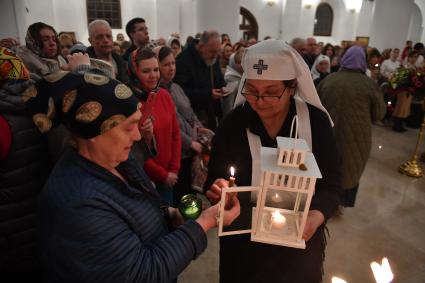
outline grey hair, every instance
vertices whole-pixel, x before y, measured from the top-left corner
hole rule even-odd
[[[93,32],[94,28],[99,25],[103,25],[106,26],[112,31],[112,29],[110,25],[106,20],[100,19],[96,19],[89,23],[88,27],[89,37],[91,37]]]
[[[292,46],[299,44],[304,44],[305,42],[306,41],[302,38],[296,37],[297,38],[293,38],[290,44]]]
[[[205,31],[201,34],[200,41],[201,42],[205,44],[211,39],[213,38],[217,38],[217,39],[221,40],[221,35],[216,31],[212,30],[210,31]]]

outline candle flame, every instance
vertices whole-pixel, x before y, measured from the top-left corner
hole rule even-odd
[[[232,165],[230,168],[230,173],[231,177],[234,177],[235,173],[235,169]]]
[[[338,277],[333,276],[331,280],[332,280],[332,283],[346,283],[348,282]]]
[[[376,262],[372,262],[370,265],[374,275],[374,277],[377,283],[389,283],[393,280],[394,276],[391,270],[388,259],[384,257],[382,260],[382,264],[380,266],[380,264]]]
[[[279,221],[284,221],[287,219],[278,211],[280,210],[277,210],[272,213],[272,218]]]

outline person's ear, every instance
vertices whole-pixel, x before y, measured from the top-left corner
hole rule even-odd
[[[89,36],[88,40],[91,45],[93,45],[93,43],[91,37]]]

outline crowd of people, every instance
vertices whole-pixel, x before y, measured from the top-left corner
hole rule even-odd
[[[306,251],[251,242],[248,235],[231,236],[220,239],[220,282],[320,282],[323,274],[326,221],[336,213],[339,205],[354,207],[361,176],[370,153],[373,123],[387,123],[392,120],[394,131],[405,132],[404,123],[418,128],[422,117],[421,98],[391,90],[391,78],[401,65],[411,69],[423,68],[425,51],[422,43],[407,42],[403,50],[396,48],[381,51],[354,43],[350,46],[336,46],[309,38],[295,38],[289,43],[267,37],[259,42],[253,38],[232,43],[229,36],[215,31],[206,31],[187,38],[184,44],[178,33],[154,41],[149,37],[148,24],[143,18],[134,18],[126,24],[127,39],[119,33],[114,41],[111,28],[107,21],[98,18],[88,25],[89,47],[67,33],[57,33],[53,26],[40,22],[29,25],[24,44],[10,37],[0,40],[0,178],[0,228],[0,277],[7,282],[40,282],[42,275],[47,282],[175,282],[178,275],[207,248],[206,231],[216,226],[221,190],[228,186],[229,166],[238,164],[238,185],[250,186],[254,172],[251,139],[257,140],[257,146],[277,147],[276,136],[289,136],[292,118],[297,115],[303,128],[299,135],[308,141],[323,176],[317,183],[303,238],[307,241]],[[195,220],[184,221],[176,208],[183,195],[203,193],[212,204]],[[224,218],[225,224],[251,221],[242,215],[252,200],[234,195],[227,203]],[[278,261],[280,273],[275,272]]]

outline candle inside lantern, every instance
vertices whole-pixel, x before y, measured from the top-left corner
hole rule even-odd
[[[380,266],[380,264],[376,262],[372,262],[370,265],[374,275],[374,277],[377,283],[389,283],[393,280],[394,276],[391,270],[388,259],[384,257],[382,260],[382,264]]]
[[[234,178],[235,173],[235,169],[232,165],[230,168],[230,172],[229,183],[228,187],[233,187],[235,183],[235,176]]]
[[[284,227],[286,223],[286,219],[277,209],[276,211],[272,213],[271,220],[271,226],[276,229],[280,229]]]
[[[348,282],[340,278],[333,276],[331,280],[333,280],[330,282],[335,283],[346,283]]]
[[[281,194],[275,193],[272,197],[271,199],[273,203],[279,203],[283,201],[282,197],[279,195]]]

